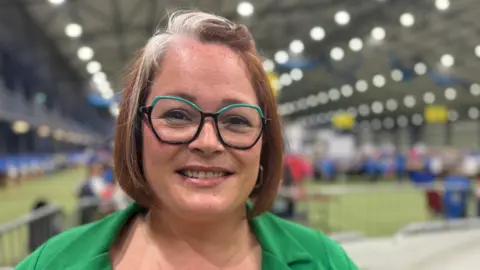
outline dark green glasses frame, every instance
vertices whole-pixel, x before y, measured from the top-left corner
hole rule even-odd
[[[150,106],[141,106],[139,109],[139,113],[141,117],[146,115],[151,129],[158,140],[164,143],[175,145],[188,144],[192,142],[197,139],[204,125],[205,119],[209,117],[213,118],[215,124],[217,136],[220,142],[225,146],[230,147],[235,149],[246,150],[250,149],[257,143],[262,136],[269,119],[265,118],[263,113],[260,107],[255,105],[247,104],[232,104],[225,107],[215,113],[208,113],[201,110],[197,105],[190,101],[186,99],[180,97],[174,96],[156,96]],[[189,140],[185,141],[175,142],[163,140],[157,133],[153,127],[152,116],[152,112],[154,107],[158,101],[163,99],[167,99],[181,101],[186,103],[198,110],[201,116],[200,122],[197,130],[193,137]],[[219,129],[218,122],[218,116],[223,112],[229,109],[235,108],[236,107],[248,107],[257,110],[262,120],[261,122],[262,124],[261,129],[258,136],[251,145],[247,146],[241,146],[241,147],[229,144],[223,140]]]

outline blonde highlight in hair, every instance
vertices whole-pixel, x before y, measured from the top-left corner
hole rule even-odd
[[[141,140],[142,119],[138,113],[140,106],[144,106],[153,80],[161,70],[162,61],[168,50],[172,38],[178,36],[186,36],[195,38],[202,42],[222,44],[229,47],[238,53],[246,64],[246,69],[265,115],[270,119],[265,131],[264,138],[265,142],[262,148],[261,164],[264,168],[264,184],[253,193],[257,198],[250,217],[269,209],[274,200],[283,170],[283,141],[281,137],[281,127],[274,96],[268,82],[267,76],[263,70],[261,62],[256,54],[255,46],[252,36],[245,26],[236,24],[222,17],[207,13],[193,11],[179,11],[170,15],[165,29],[160,29],[150,38],[145,46],[138,54],[126,79],[123,99],[120,108],[115,139],[115,173],[120,185],[128,195],[140,204],[146,207],[155,199],[143,173],[142,156],[143,151]]]

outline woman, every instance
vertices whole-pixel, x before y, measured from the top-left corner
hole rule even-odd
[[[357,269],[340,247],[319,232],[283,220],[267,213],[274,201],[282,174],[283,149],[280,122],[274,98],[248,30],[223,18],[201,12],[183,12],[172,15],[165,31],[159,31],[151,38],[136,60],[126,86],[117,125],[115,144],[115,161],[116,179],[124,190],[136,202],[127,208],[91,225],[73,229],[51,240],[19,265],[18,269],[280,269]]]

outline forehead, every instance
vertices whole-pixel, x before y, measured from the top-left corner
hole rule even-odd
[[[198,105],[204,107],[213,107],[225,100],[238,100],[244,103],[254,104],[258,104],[257,98],[248,75],[245,64],[238,54],[224,45],[211,43],[203,43],[195,39],[184,37],[178,37],[173,39],[165,56],[159,73],[155,79],[149,98],[149,103],[155,96],[164,95],[189,96],[193,97]]]

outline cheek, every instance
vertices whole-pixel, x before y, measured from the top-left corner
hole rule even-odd
[[[147,176],[152,174],[156,176],[161,174],[170,167],[168,164],[174,154],[177,147],[159,142],[151,130],[148,126],[144,126],[143,133],[143,163]]]

